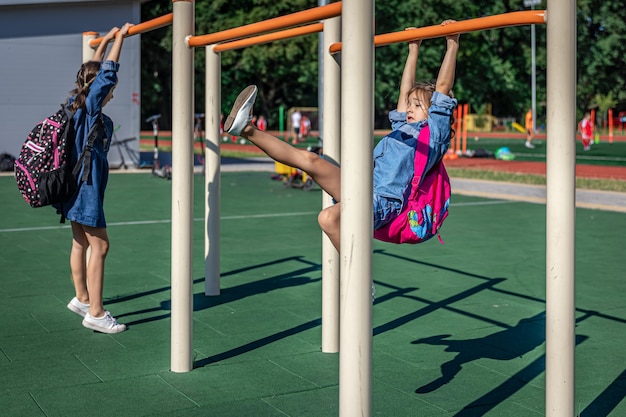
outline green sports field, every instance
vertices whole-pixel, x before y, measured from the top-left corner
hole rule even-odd
[[[338,354],[321,354],[321,237],[316,221],[321,192],[286,188],[266,172],[222,173],[221,235],[221,296],[204,297],[203,177],[195,176],[193,255],[193,342],[195,369],[188,373],[170,373],[170,241],[171,183],[144,173],[111,175],[105,203],[111,247],[106,266],[105,305],[129,330],[116,335],[97,334],[82,327],[80,318],[65,307],[73,293],[67,264],[71,235],[49,208],[31,209],[21,200],[12,177],[0,177],[0,191],[4,197],[0,222],[0,317],[0,411],[7,416],[84,416],[87,409],[100,416],[266,416],[321,417],[338,415]],[[377,297],[373,306],[373,416],[431,416],[544,416],[545,384],[545,206],[536,204],[453,195],[453,203],[442,231],[443,246],[435,240],[416,246],[374,243],[373,274]],[[576,416],[626,416],[626,315],[623,255],[626,214],[580,209],[576,210]]]

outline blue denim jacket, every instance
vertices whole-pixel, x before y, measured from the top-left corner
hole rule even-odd
[[[91,157],[91,173],[87,182],[79,182],[79,189],[70,201],[63,204],[58,210],[62,210],[68,220],[94,227],[107,227],[103,207],[104,195],[108,180],[109,169],[107,154],[113,131],[113,121],[107,116],[102,114],[105,128],[101,130],[94,146]],[[92,82],[89,93],[86,98],[85,108],[78,109],[74,115],[75,130],[76,136],[72,166],[85,147],[89,130],[100,116],[104,100],[111,90],[117,83],[117,73],[119,69],[119,63],[112,61],[103,61],[100,70]],[[83,174],[81,169],[78,179]]]
[[[373,197],[374,219],[374,229],[380,228],[395,218],[402,211],[411,188],[411,182],[414,175],[414,154],[419,133],[424,126],[428,124],[430,131],[429,151],[426,172],[432,168],[445,154],[449,146],[451,134],[450,119],[458,101],[438,92],[434,92],[428,112],[428,118],[419,122],[411,123],[406,123],[406,113],[393,110],[388,114],[393,132],[381,140],[374,149]]]

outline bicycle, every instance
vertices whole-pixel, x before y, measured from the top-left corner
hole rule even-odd
[[[113,136],[110,147],[117,147],[121,161],[119,165],[111,168],[118,169],[122,168],[127,169],[130,167],[135,168],[144,168],[148,166],[147,164],[141,162],[140,157],[139,151],[130,147],[128,143],[138,139],[135,137],[130,137],[122,139],[118,139],[116,132],[121,128],[120,124],[114,129]],[[132,163],[127,164],[124,154],[127,155],[131,162]]]

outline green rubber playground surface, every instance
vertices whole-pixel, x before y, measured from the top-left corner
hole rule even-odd
[[[130,329],[118,335],[99,334],[82,327],[80,318],[65,307],[73,295],[68,262],[71,234],[50,208],[31,209],[21,200],[12,177],[0,177],[0,191],[3,196],[0,224],[0,414],[8,416],[116,416],[321,417],[338,415],[338,354],[321,353],[321,237],[316,221],[321,192],[286,188],[266,172],[222,173],[221,238],[221,296],[204,297],[203,177],[195,176],[193,349],[195,369],[188,373],[170,373],[170,239],[171,183],[148,174],[111,174],[106,205],[111,246],[106,266],[105,307]],[[442,230],[443,246],[435,240],[416,246],[374,243],[373,268],[377,296],[373,308],[373,360],[372,415],[393,417],[428,416],[545,416],[545,209],[544,205],[454,195],[451,213]],[[577,209],[576,416],[626,416],[626,284],[623,261],[626,214]]]

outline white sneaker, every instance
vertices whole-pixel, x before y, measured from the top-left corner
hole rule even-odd
[[[116,319],[111,316],[110,312],[106,311],[103,317],[99,318],[92,317],[89,313],[86,314],[82,322],[83,326],[90,329],[100,332],[110,334],[118,333],[122,332],[126,330],[126,325],[118,323]]]
[[[238,96],[231,110],[231,111],[224,124],[224,130],[234,136],[239,136],[241,132],[252,119],[252,111],[255,101],[257,93],[257,87],[253,85],[250,85],[243,90]]]
[[[535,147],[532,143],[528,142],[527,143],[526,141],[525,146],[530,149],[534,149]]]
[[[89,311],[89,304],[84,304],[81,302],[75,297],[73,297],[69,303],[68,302],[67,308],[77,314],[84,318]]]

